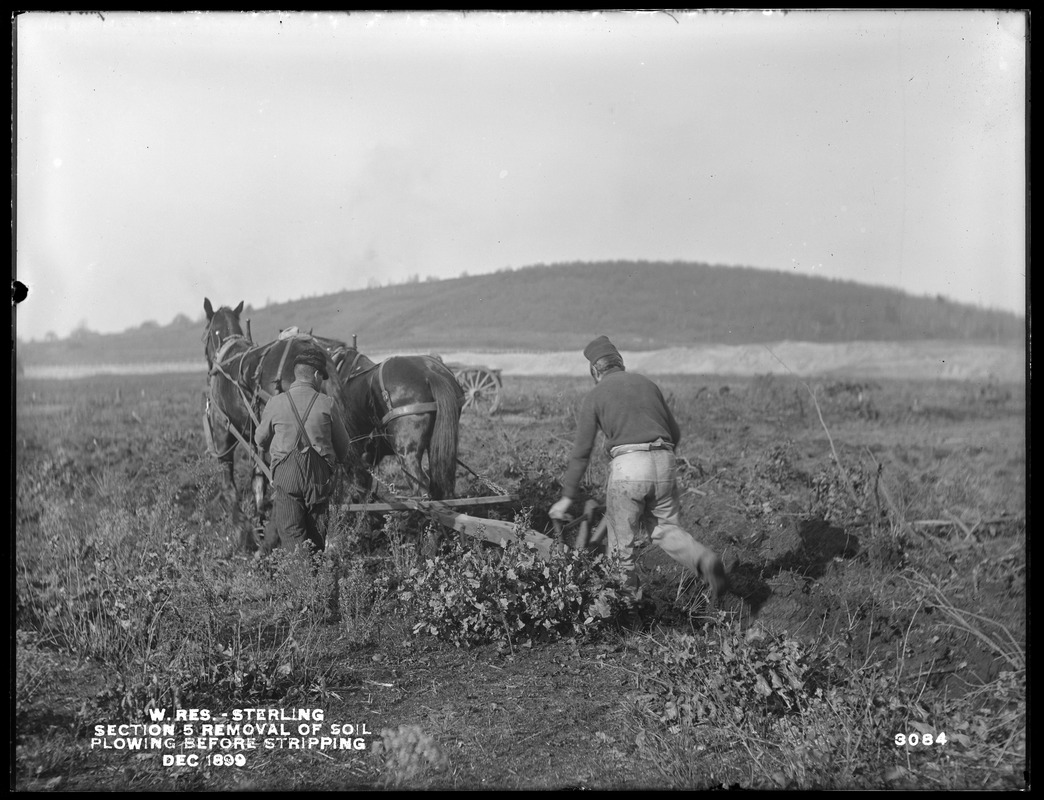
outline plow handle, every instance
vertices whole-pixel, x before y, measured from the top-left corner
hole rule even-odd
[[[594,499],[588,499],[584,507],[584,511],[581,519],[580,528],[575,543],[576,549],[583,549],[588,543],[594,513],[599,504]]]
[[[583,549],[589,543],[597,543],[604,534],[608,523],[604,518],[594,530],[593,539],[591,535],[594,512],[601,506],[593,499],[588,499],[585,504],[583,512],[581,516],[567,522],[560,520],[552,520],[556,538],[561,540],[565,531],[575,525],[579,525],[578,533],[573,545],[574,549]]]

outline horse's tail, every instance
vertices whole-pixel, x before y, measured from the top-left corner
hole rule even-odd
[[[454,498],[457,462],[460,407],[456,388],[445,376],[433,372],[427,379],[436,403],[435,423],[429,447],[429,491],[433,499]]]

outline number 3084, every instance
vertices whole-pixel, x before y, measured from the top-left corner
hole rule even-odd
[[[941,732],[936,735],[929,733],[915,733],[905,734],[901,733],[895,734],[894,741],[896,746],[900,747],[905,745],[916,746],[921,745],[926,746],[946,744],[947,740],[945,732]]]

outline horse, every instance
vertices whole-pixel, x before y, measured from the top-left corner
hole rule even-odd
[[[341,413],[351,439],[360,446],[360,461],[353,470],[355,483],[362,495],[374,498],[373,470],[387,457],[394,455],[415,493],[437,500],[455,497],[459,426],[464,394],[453,373],[436,357],[428,355],[394,356],[378,363],[339,340],[315,337],[316,342],[325,349],[334,365]],[[427,470],[422,464],[427,455]]]
[[[312,344],[313,337],[288,328],[277,340],[258,346],[244,333],[240,320],[243,301],[234,309],[224,306],[216,310],[206,297],[203,305],[207,316],[207,325],[203,335],[204,353],[208,366],[208,387],[204,417],[204,432],[208,453],[222,463],[225,488],[233,493],[233,520],[242,530],[240,545],[248,551],[256,546],[251,532],[243,525],[234,473],[234,456],[237,445],[243,444],[255,459],[251,483],[257,516],[263,519],[267,486],[270,477],[262,455],[254,444],[253,437],[265,405],[271,397],[289,388],[294,380],[293,365],[297,355]],[[323,391],[337,398],[336,384],[329,379],[323,383]],[[328,360],[328,374],[334,375],[334,364]]]

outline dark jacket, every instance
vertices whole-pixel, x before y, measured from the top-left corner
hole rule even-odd
[[[600,429],[605,436],[605,445],[607,452],[617,445],[647,443],[662,439],[677,446],[681,435],[677,424],[658,386],[645,376],[616,369],[609,371],[584,399],[580,412],[577,434],[566,471],[562,479],[562,495],[575,500],[580,480],[586,471],[597,434]]]

